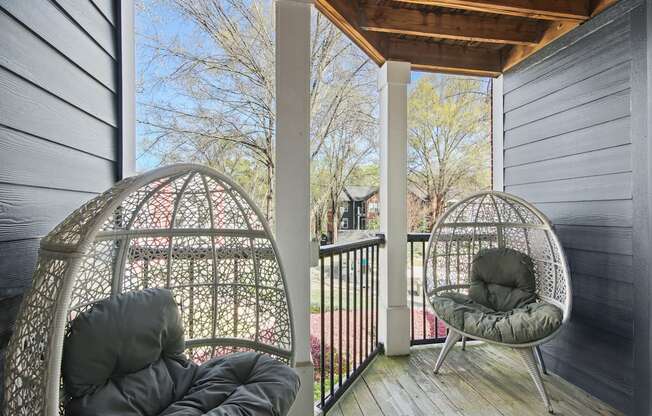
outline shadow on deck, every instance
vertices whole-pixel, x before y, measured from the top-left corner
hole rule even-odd
[[[548,415],[529,375],[516,354],[507,349],[479,343],[467,345],[467,350],[463,351],[458,346],[449,354],[439,374],[435,375],[432,370],[441,346],[413,347],[411,357],[393,357],[379,356],[349,390],[327,414],[335,416],[382,415],[386,416],[403,415],[511,416]],[[548,375],[543,378],[556,415],[574,416],[603,415],[622,415],[618,411],[555,375]]]

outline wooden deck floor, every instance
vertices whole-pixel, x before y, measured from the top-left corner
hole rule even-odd
[[[441,346],[415,347],[410,357],[391,358],[380,355],[351,388],[327,414],[335,416],[382,415],[387,416],[402,415],[511,416],[548,415],[527,372],[516,355],[510,350],[484,344],[468,344],[466,352],[457,346],[449,355],[439,374],[435,375],[432,370]],[[566,416],[621,415],[617,411],[555,375],[544,376],[545,384],[556,414]]]

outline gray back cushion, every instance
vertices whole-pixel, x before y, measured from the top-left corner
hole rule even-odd
[[[95,304],[91,310],[80,315],[71,323],[71,332],[64,344],[63,374],[65,390],[70,399],[66,404],[66,416],[118,415],[123,416],[198,416],[208,414],[218,416],[249,415],[253,416],[286,415],[299,389],[299,379],[293,370],[286,365],[260,353],[248,352],[217,358],[198,366],[182,354],[184,347],[183,331],[178,310],[171,293],[164,289],[150,289],[115,296]]]
[[[142,291],[126,293],[106,299],[95,304],[91,310],[82,313],[73,320],[69,334],[64,342],[62,371],[66,393],[74,398],[95,392],[99,388],[105,385],[110,379],[138,372],[165,358],[183,363],[184,340],[182,323],[178,308],[170,291],[165,289],[147,289]]]
[[[480,251],[473,260],[470,283],[469,296],[473,301],[496,311],[507,311],[524,306],[536,300],[536,284],[532,259],[527,255],[519,251],[507,248],[493,248]]]

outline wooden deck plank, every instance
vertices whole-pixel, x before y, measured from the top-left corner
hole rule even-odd
[[[466,352],[459,350],[454,353],[449,354],[445,363],[446,367],[452,371],[459,377],[464,380],[482,396],[504,414],[518,416],[525,416],[538,414],[532,406],[521,400],[521,395],[515,394],[515,390],[511,388],[510,380],[505,380],[494,372],[490,371],[477,360],[473,359],[467,352],[475,348],[469,345]]]
[[[595,398],[579,388],[553,374],[546,376],[544,381],[549,394],[553,399],[553,405],[569,406],[577,415],[582,416],[589,414],[610,415],[620,415],[620,413],[606,404]],[[509,351],[495,346],[487,345],[482,352],[482,356],[492,353],[513,368],[517,367],[521,371],[510,371],[510,373],[520,377],[525,380],[523,383],[534,395],[536,392],[535,388],[518,357]]]
[[[336,416],[377,415],[381,416],[408,415],[430,415],[465,416],[487,415],[508,416],[531,416],[547,414],[529,375],[517,355],[509,349],[480,343],[468,345],[464,353],[457,347],[451,352],[439,374],[434,374],[432,369],[442,346],[415,347],[409,357],[393,357],[379,356],[329,413]],[[570,416],[610,415],[621,416],[619,412],[555,375],[544,376],[544,382],[557,415]]]
[[[509,379],[509,384],[512,392],[515,396],[524,398],[535,413],[543,415],[547,413],[538,394],[531,378],[520,359],[507,350],[503,351],[494,351],[498,353],[494,355],[484,352],[478,355],[478,351],[471,348],[467,352],[472,360],[479,363],[488,372],[492,372],[500,379]],[[576,409],[571,404],[559,399],[557,395],[552,394],[547,382],[547,377],[544,381],[553,407],[557,415],[572,416],[579,416]]]
[[[374,365],[366,370],[363,376],[365,382],[372,393],[376,402],[385,416],[397,416],[401,414],[398,406],[394,401],[394,399],[387,389],[383,381],[383,375],[376,371]]]
[[[427,375],[432,383],[434,383],[455,405],[463,415],[474,416],[506,416],[499,410],[481,396],[467,383],[455,374],[448,371],[440,371],[438,375],[431,371],[434,368],[439,348],[435,349],[421,349],[415,351],[414,356],[423,363],[424,368],[427,369]]]
[[[387,364],[391,362],[392,358],[388,357],[382,357],[382,359],[375,362],[372,370],[380,375],[381,379],[392,399],[392,402],[399,412],[398,414],[408,416],[421,416],[425,414],[420,410],[418,405],[413,401],[410,395],[400,383],[398,383],[395,377],[389,369]]]
[[[375,416],[384,416],[384,414],[376,401],[373,396],[373,394],[370,390],[363,376],[354,386],[353,393],[361,410],[364,415]]]
[[[399,384],[402,389],[408,396],[411,402],[418,412],[418,414],[429,415],[442,415],[443,411],[433,402],[429,398],[418,386],[411,376],[410,372],[405,370],[408,364],[409,357],[399,357],[381,361],[377,364],[384,367],[389,379],[393,380]]]
[[[343,414],[339,403],[337,403],[328,411],[328,415],[331,416],[344,416],[344,414]]]
[[[364,416],[359,406],[354,394],[350,391],[339,400],[339,404],[341,409],[342,414],[348,416]],[[355,385],[351,387],[355,389]]]
[[[419,387],[428,397],[432,401],[442,410],[443,414],[447,416],[459,416],[463,415],[438,387],[431,383],[424,373],[427,372],[433,372],[431,367],[424,368],[422,364],[415,359],[411,359],[409,363],[408,372],[412,378]]]

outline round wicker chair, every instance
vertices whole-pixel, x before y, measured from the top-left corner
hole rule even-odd
[[[552,408],[543,383],[541,373],[545,368],[538,346],[548,341],[558,333],[570,317],[572,296],[569,271],[563,250],[550,222],[538,209],[520,198],[503,192],[485,191],[473,195],[453,205],[437,222],[431,234],[424,269],[424,285],[428,298],[438,317],[447,324],[449,332],[435,367],[436,373],[453,346],[461,339],[464,343],[469,338],[514,348],[522,358],[548,410],[552,414]],[[531,259],[530,271],[534,274],[536,303],[554,305],[561,316],[559,327],[539,339],[530,339],[526,342],[503,342],[468,333],[448,322],[437,311],[435,303],[441,299],[441,295],[455,297],[458,292],[464,300],[469,291],[474,260],[480,251],[503,249],[512,253],[525,254]]]
[[[209,168],[194,165],[183,164],[164,167],[142,175],[125,179],[74,212],[42,240],[32,288],[24,299],[8,349],[5,372],[5,415],[61,415],[60,370],[63,345],[67,327],[73,318],[96,302],[116,294],[154,287],[170,287],[180,308],[185,330],[187,353],[194,361],[203,362],[215,356],[242,350],[252,350],[266,353],[290,365],[294,364],[294,340],[290,306],[283,272],[275,243],[264,217],[240,187],[227,177]]]

